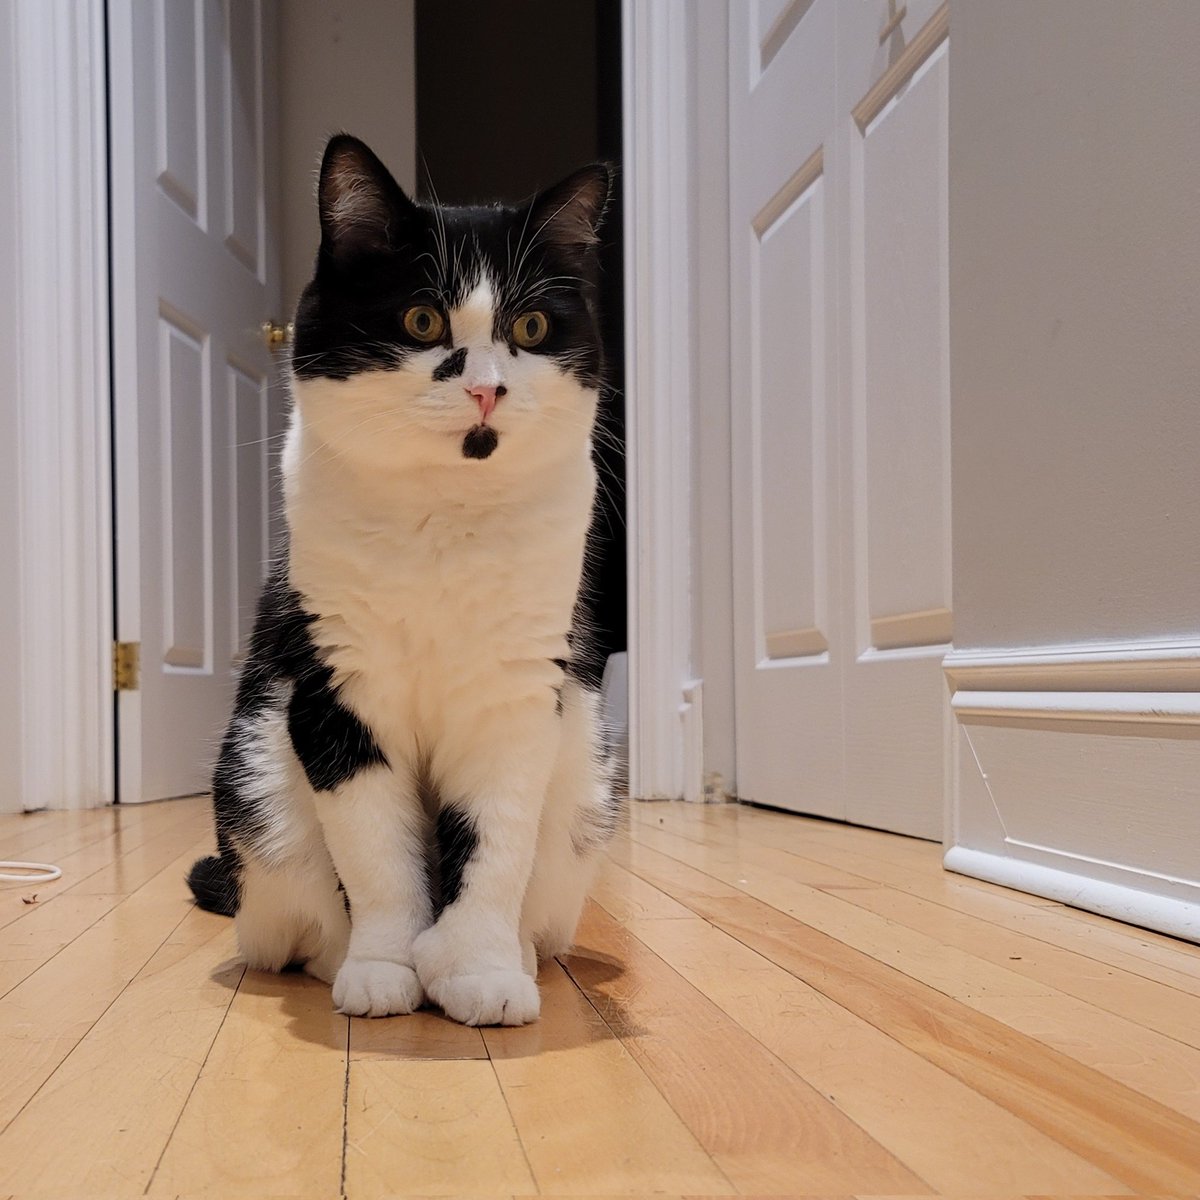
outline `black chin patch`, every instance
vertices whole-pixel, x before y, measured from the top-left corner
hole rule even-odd
[[[468,431],[464,439],[462,450],[464,457],[475,459],[485,459],[491,455],[498,445],[498,435],[494,428],[484,425],[477,425]]]

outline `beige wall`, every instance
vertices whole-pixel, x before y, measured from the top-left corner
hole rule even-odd
[[[415,118],[414,0],[286,0],[280,5],[281,33],[280,39],[284,309],[290,313],[311,272],[319,236],[315,200],[315,178],[324,144],[330,133],[345,130],[366,140],[408,190],[416,185]]]
[[[1200,4],[1193,0],[1004,0],[952,0],[950,99],[950,203],[955,643],[957,647],[1002,647],[1195,634],[1200,628]]]

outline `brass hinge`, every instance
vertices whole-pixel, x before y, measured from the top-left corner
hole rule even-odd
[[[113,685],[115,691],[137,691],[139,684],[139,662],[140,642],[113,642]]]

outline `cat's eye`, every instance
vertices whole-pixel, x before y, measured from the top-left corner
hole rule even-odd
[[[525,349],[531,349],[542,343],[549,333],[549,321],[545,313],[538,311],[532,311],[520,314],[513,323],[512,338],[516,345]]]
[[[418,342],[431,343],[439,341],[443,336],[445,329],[445,319],[437,309],[427,305],[418,305],[408,308],[403,315],[403,322],[406,332]]]

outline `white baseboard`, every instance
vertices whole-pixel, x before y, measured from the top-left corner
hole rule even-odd
[[[1077,874],[1015,859],[1002,854],[994,854],[955,846],[946,851],[944,864],[948,870],[1047,898],[1131,924],[1195,942],[1200,942],[1200,892],[1196,902],[1158,895],[1099,879],[1090,879]]]
[[[958,726],[959,751],[946,860],[947,868],[1181,937],[1200,940],[1200,657],[1200,642],[1155,640],[1136,643],[1065,646],[1014,651],[952,652],[944,662]]]
[[[683,701],[679,710],[682,727],[683,757],[683,799],[690,802],[703,803],[707,800],[704,783],[704,744],[703,681],[693,680],[683,686]]]

